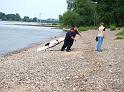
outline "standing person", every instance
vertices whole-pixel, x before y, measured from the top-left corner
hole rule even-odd
[[[98,36],[97,34],[98,39],[97,45],[96,49],[97,47],[96,51],[101,52],[103,51],[101,49],[103,41],[105,34],[105,29],[104,25],[103,27],[104,23],[101,23],[99,28],[98,29]]]
[[[67,52],[71,51],[71,46],[72,46],[75,39],[76,34],[79,34],[80,35],[77,30],[77,27],[72,27],[74,28],[70,28],[72,29],[68,32],[66,34],[63,46],[62,45],[61,51],[64,51],[67,46],[66,52],[67,50]]]

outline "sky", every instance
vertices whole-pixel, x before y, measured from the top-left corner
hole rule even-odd
[[[0,0],[0,12],[3,12],[7,14],[11,13],[16,14],[14,13],[19,13],[21,17],[28,16],[31,18],[36,17],[41,18],[39,19],[44,19],[51,18],[58,19],[58,17],[59,15],[65,13],[63,12],[67,11],[67,7],[66,0]]]

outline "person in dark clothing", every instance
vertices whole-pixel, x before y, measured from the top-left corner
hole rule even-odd
[[[78,32],[77,29],[77,27],[73,27],[68,33],[67,31],[65,38],[64,43],[61,49],[61,51],[64,51],[66,47],[67,48],[66,51],[68,52],[72,50],[70,49],[73,44],[73,43],[75,39],[76,34],[80,35],[81,36]]]

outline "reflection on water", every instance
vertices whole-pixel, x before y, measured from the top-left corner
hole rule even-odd
[[[44,42],[50,39],[51,38],[57,37],[61,36],[65,34],[66,33],[62,31],[64,30],[54,29],[53,29],[46,27],[39,27],[29,26],[25,26],[9,25],[4,25],[7,24],[17,24],[17,22],[0,22],[0,54],[4,54],[8,52],[9,52],[22,48],[26,47],[33,43],[42,42]],[[20,21],[19,23],[21,23]]]

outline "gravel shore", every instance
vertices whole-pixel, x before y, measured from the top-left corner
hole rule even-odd
[[[38,46],[33,47],[26,50],[21,51],[20,53],[12,54],[2,57],[0,57],[0,92],[124,92],[124,40],[114,40],[115,38],[115,34],[119,31],[111,31],[107,30],[106,32],[106,36],[104,40],[103,48],[103,52],[96,52],[95,50],[96,44],[95,39],[97,32],[98,31],[93,30],[89,30],[89,31],[81,33],[82,37],[81,38],[77,36],[77,40],[74,44],[71,52],[65,52],[67,51],[61,52],[60,50],[63,44],[64,43],[62,43],[57,46],[46,51],[38,52],[37,54],[36,50]],[[44,44],[40,45],[41,46]]]

